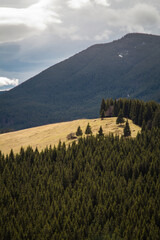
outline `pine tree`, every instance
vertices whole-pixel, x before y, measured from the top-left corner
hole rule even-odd
[[[101,119],[102,121],[105,116],[105,111],[103,109],[100,113],[100,114]]]
[[[128,120],[127,121],[125,125],[124,131],[124,135],[125,137],[130,136],[131,136],[131,132]]]
[[[85,134],[92,134],[92,131],[90,126],[88,122],[87,128],[86,126]]]
[[[102,120],[105,116],[106,104],[104,99],[102,99],[100,110],[100,116]]]
[[[122,109],[120,109],[116,122],[116,124],[123,123],[124,123],[123,113]]]
[[[100,126],[100,128],[98,132],[98,136],[104,136],[102,126]]]
[[[79,125],[76,132],[76,136],[82,136],[83,133],[81,127]]]

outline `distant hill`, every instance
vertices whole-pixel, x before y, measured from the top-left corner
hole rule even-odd
[[[154,100],[160,102],[160,36],[133,33],[126,35],[121,39],[110,43],[94,45],[70,58],[49,68],[10,91],[0,95],[0,128],[9,128],[20,129],[57,122],[67,121],[82,118],[93,118],[98,117],[100,103],[103,97],[108,98],[110,97],[115,98],[125,97],[136,98],[146,100]]]

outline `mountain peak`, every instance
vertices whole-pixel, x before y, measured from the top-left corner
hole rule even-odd
[[[160,70],[159,66],[160,58],[160,37],[147,34],[131,33],[126,35],[122,39],[106,44],[101,44],[93,46],[75,55],[64,61],[53,66],[8,92],[4,94],[0,95],[0,128],[8,128],[19,129],[52,123],[73,120],[81,118],[96,118],[99,114],[99,104],[102,98],[121,98],[128,97],[146,100],[155,100],[160,102]]]
[[[159,35],[155,35],[146,33],[129,33],[127,34],[123,37],[121,38],[143,38],[141,37],[151,38],[160,37]]]

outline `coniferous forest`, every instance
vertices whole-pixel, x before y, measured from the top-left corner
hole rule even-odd
[[[110,135],[104,136],[99,134],[95,137],[91,135],[84,138],[79,138],[78,143],[73,142],[68,148],[64,143],[59,142],[59,146],[47,148],[40,152],[29,147],[25,151],[22,147],[20,153],[15,155],[12,150],[8,156],[0,155],[0,239],[16,239],[46,239],[83,240],[134,239],[159,240],[160,232],[160,129],[156,125],[159,121],[159,105],[153,102],[154,109],[150,108],[153,104],[140,102],[144,105],[143,117],[141,124],[145,126],[135,139]],[[131,100],[132,114],[136,117],[133,104]],[[117,116],[119,111],[125,105],[119,105],[122,106],[117,111]],[[152,112],[152,116],[147,114],[146,112]],[[130,106],[126,112],[131,112]],[[140,110],[137,116],[142,115]],[[149,106],[150,110],[145,106]]]

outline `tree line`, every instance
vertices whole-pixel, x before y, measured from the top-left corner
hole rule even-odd
[[[135,124],[140,126],[144,129],[145,128],[150,129],[153,127],[160,127],[160,104],[153,101],[145,102],[141,100],[133,99],[114,99],[116,100],[110,99],[102,99],[101,105],[100,108],[100,116],[103,120],[104,117],[115,116],[116,118],[121,110],[123,117],[131,119]]]

